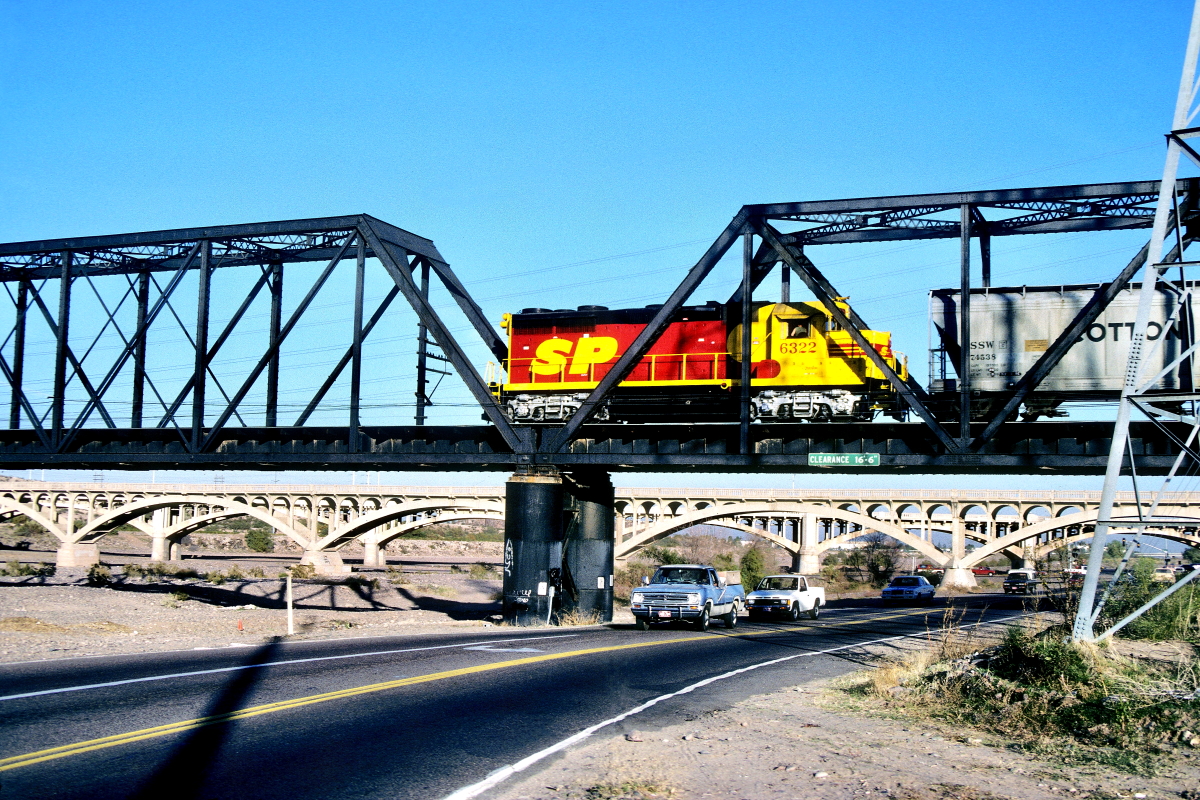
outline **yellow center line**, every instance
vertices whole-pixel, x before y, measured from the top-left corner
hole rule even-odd
[[[203,727],[365,694],[490,671],[593,654],[712,639],[712,635],[698,635],[630,644],[614,645],[541,655],[479,665],[361,686],[254,706],[225,713],[186,720],[37,751],[0,759],[0,772],[69,756],[192,730]],[[723,634],[727,637],[749,637],[786,632],[788,628]],[[839,626],[859,625],[905,615],[901,612],[882,617],[839,623]],[[826,629],[833,626],[819,626]]]

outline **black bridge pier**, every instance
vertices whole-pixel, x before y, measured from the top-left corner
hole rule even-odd
[[[608,472],[588,470],[562,474],[552,468],[536,467],[517,472],[506,483],[503,583],[503,620],[511,625],[526,626],[551,623],[559,611],[575,611],[596,616],[600,622],[612,621],[614,565],[614,490]]]
[[[614,490],[609,473],[602,471],[575,471],[565,476],[564,486],[568,520],[565,533],[564,588],[562,594],[562,609],[596,617],[598,622],[612,622],[613,611],[614,555],[615,548]]]
[[[564,527],[563,480],[556,470],[547,471],[532,469],[513,474],[506,483],[505,520],[505,535],[503,559],[503,619],[508,624],[522,626],[545,624],[550,620],[557,599],[550,594],[558,595],[563,554]]]

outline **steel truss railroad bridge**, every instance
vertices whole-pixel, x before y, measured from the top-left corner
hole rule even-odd
[[[1109,422],[1015,422],[1019,407],[1146,261],[1145,247],[1103,287],[983,421],[972,422],[967,348],[960,348],[958,419],[936,419],[921,385],[898,377],[861,334],[872,327],[855,312],[843,313],[833,301],[840,293],[811,257],[817,244],[935,239],[958,239],[963,326],[968,324],[974,240],[983,287],[991,285],[991,238],[1001,236],[1151,228],[1160,184],[1151,181],[743,206],[571,418],[559,427],[512,424],[447,323],[453,314],[500,364],[508,358],[505,342],[430,240],[364,215],[0,244],[0,277],[9,300],[10,331],[0,343],[0,370],[9,386],[9,428],[0,432],[0,468],[505,470],[514,473],[505,494],[505,616],[519,624],[542,618],[557,605],[552,593],[564,568],[584,590],[571,601],[608,616],[615,547],[612,471],[810,472],[809,454],[875,454],[880,472],[1039,474],[1103,474],[1113,429]],[[778,265],[786,298],[792,277],[801,281],[892,383],[915,422],[851,424],[750,424],[750,359],[742,359],[740,423],[729,425],[603,425],[589,422],[617,384],[625,378],[712,269],[740,240],[743,276],[729,302],[741,307],[746,340],[754,291]],[[375,329],[393,329],[400,295],[415,317],[414,426],[364,425],[363,345]],[[330,359],[326,377],[293,419],[280,399],[299,391],[281,378],[281,364],[295,330],[321,313],[312,304],[343,261],[354,266],[341,294],[354,304],[345,349]],[[1189,445],[1178,424],[1153,421],[1130,426],[1129,450],[1133,466],[1142,474],[1167,472]],[[432,372],[457,375],[482,411],[487,425],[426,426]],[[244,370],[223,383],[215,367],[235,336],[244,355],[255,314],[246,314],[261,294],[270,302],[265,325]],[[1198,234],[1200,182],[1178,183],[1173,260]],[[180,329],[188,343],[167,365],[155,358],[154,343],[164,327]],[[312,277],[294,307],[284,314],[284,273]],[[374,309],[367,308],[365,285],[380,276],[391,288]],[[51,341],[52,359],[26,353],[27,338]],[[817,526],[801,526],[799,550],[812,551]],[[431,280],[451,299],[439,307],[430,299]],[[401,390],[389,384],[376,404],[394,403]],[[185,284],[196,292],[182,317],[178,310]],[[113,283],[121,294],[118,303],[98,288]],[[242,277],[216,290],[214,280],[230,274]],[[321,539],[320,553],[337,549],[334,540]],[[815,512],[795,506],[796,519]]]
[[[660,539],[698,525],[714,525],[758,536],[781,549],[796,570],[809,574],[818,573],[821,554],[872,533],[882,533],[919,552],[924,561],[950,570],[950,582],[972,584],[970,569],[999,552],[1016,565],[1092,535],[1101,493],[1093,492],[686,489],[616,489],[614,500],[615,557],[622,560]],[[504,520],[505,489],[487,487],[390,487],[116,484],[105,485],[16,481],[0,485],[0,520],[23,515],[59,539],[58,565],[73,568],[97,562],[102,538],[127,525],[148,537],[153,560],[178,561],[183,537],[230,518],[245,516],[261,521],[303,550],[302,562],[314,565],[321,574],[343,574],[351,571],[341,555],[361,552],[363,569],[386,568],[388,545],[429,525],[481,519]],[[1200,546],[1200,492],[1162,497],[1163,513],[1193,522],[1183,530],[1163,531],[1164,537]],[[1136,496],[1129,492],[1118,497],[1118,512],[1136,516]],[[934,545],[935,531],[950,536],[949,550]],[[968,553],[967,542],[978,545]]]

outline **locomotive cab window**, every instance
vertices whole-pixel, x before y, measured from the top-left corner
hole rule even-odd
[[[805,318],[798,320],[782,320],[785,339],[803,339],[809,337],[809,323]]]

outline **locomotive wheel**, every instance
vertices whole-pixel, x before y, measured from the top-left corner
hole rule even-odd
[[[818,405],[816,412],[813,417],[814,421],[823,422],[827,422],[831,420],[833,416],[832,409],[827,405]]]

